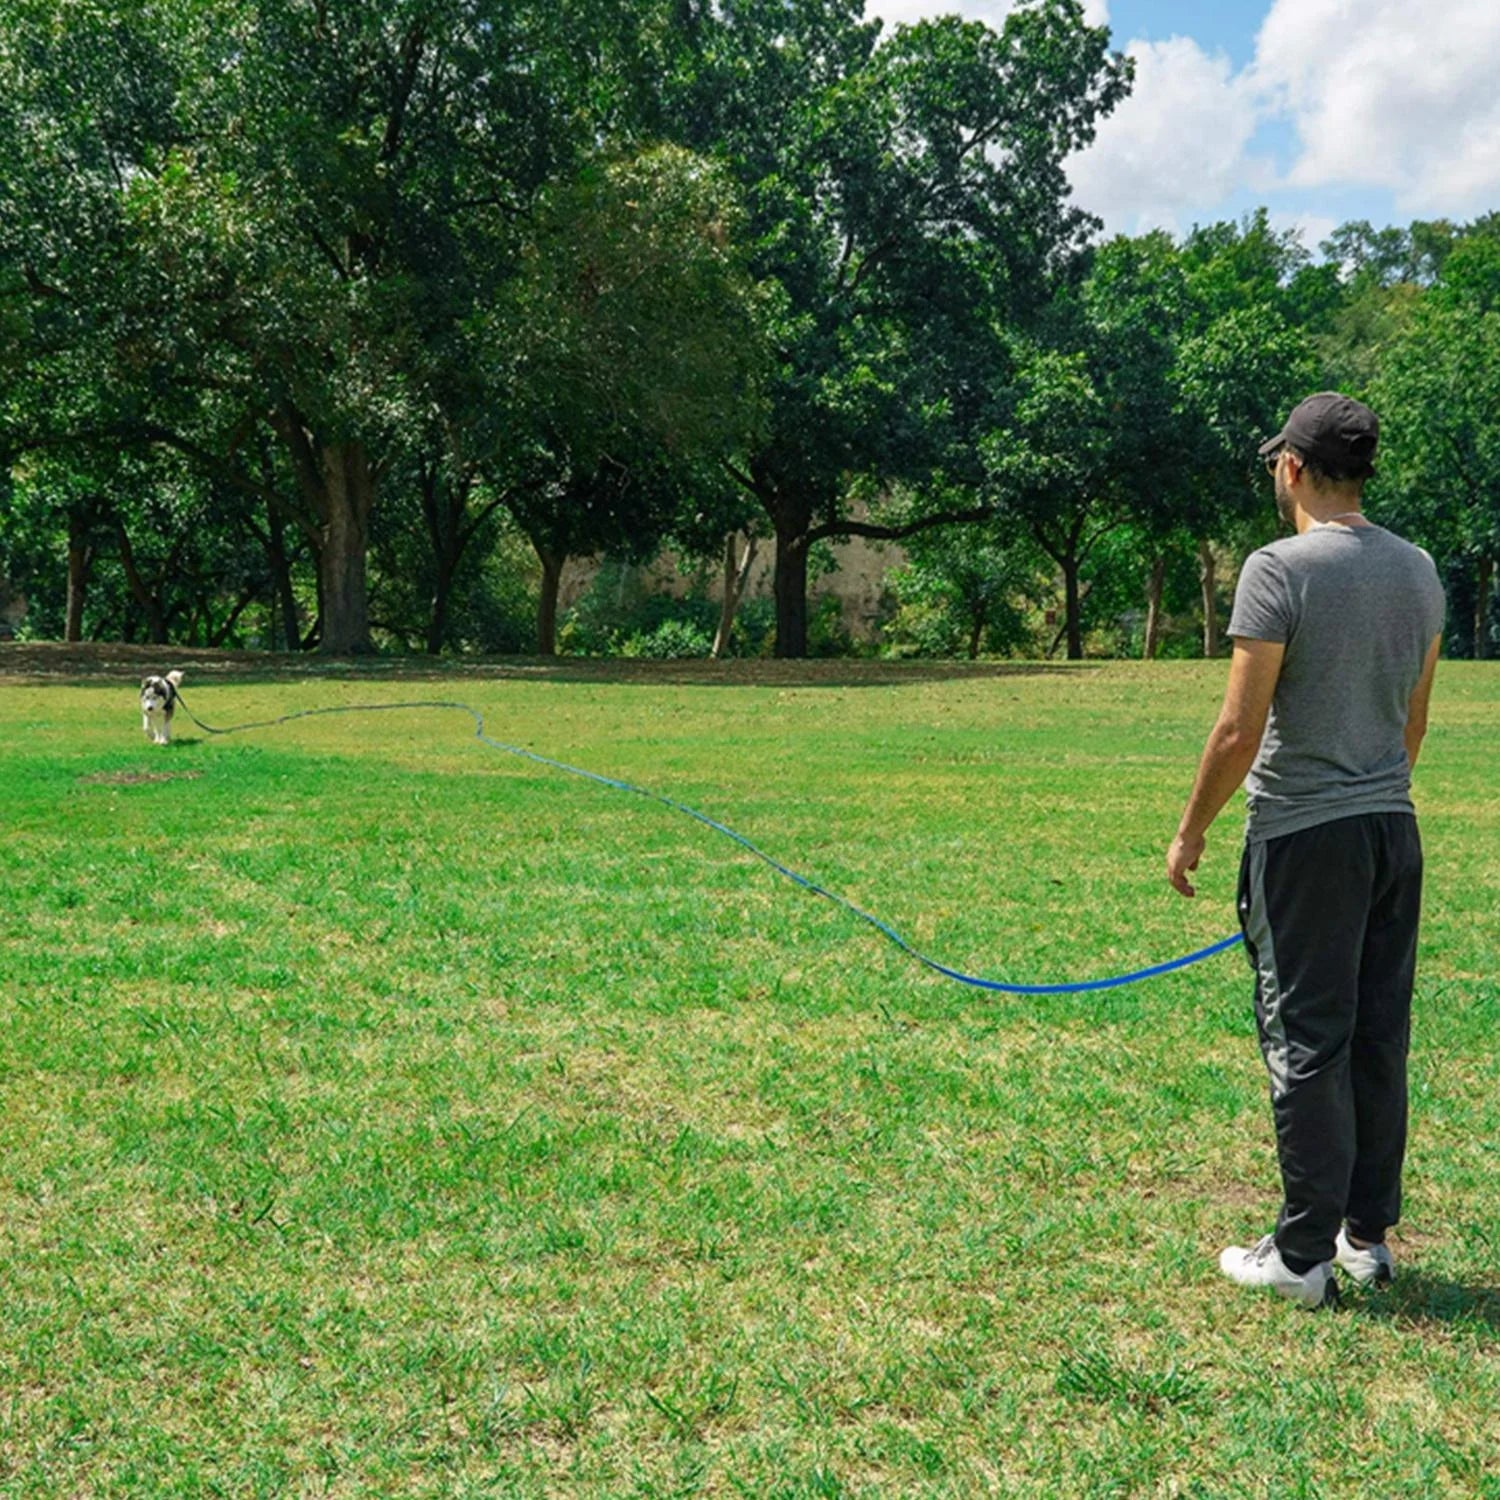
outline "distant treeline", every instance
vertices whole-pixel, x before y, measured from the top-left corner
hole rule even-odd
[[[151,6],[0,0],[0,615],[27,636],[319,650],[542,651],[599,649],[833,651],[849,644],[808,599],[831,542],[856,535],[901,541],[905,559],[890,577],[892,650],[977,653],[1109,645],[1157,654],[1167,618],[1190,619],[1196,648],[1217,651],[1225,563],[1270,537],[1274,511],[1254,446],[1307,391],[1332,386],[1368,399],[1385,423],[1370,511],[1432,551],[1451,592],[1450,650],[1484,655],[1495,634],[1492,577],[1500,542],[1500,217],[1388,229],[1348,223],[1314,255],[1260,213],[1236,224],[1098,242],[1098,223],[1069,199],[1063,164],[1132,87],[1132,67],[1074,0],[1033,0],[993,27],[949,17],[885,31],[853,0],[406,0],[171,0]],[[559,622],[558,585],[570,556],[640,561],[665,548],[723,570],[729,605],[657,600],[611,622],[597,598]],[[751,537],[774,558],[774,599],[751,629],[731,619]]]

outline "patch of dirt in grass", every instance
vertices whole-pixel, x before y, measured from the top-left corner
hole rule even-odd
[[[363,655],[346,657],[114,643],[9,643],[0,648],[0,683],[81,685],[176,667],[185,669],[190,687],[195,680],[248,683],[320,678],[366,681],[431,681],[464,678],[683,686],[855,687],[1096,672],[1106,663],[1017,662],[895,661],[881,659],[743,660],[684,659],[673,661],[602,659],[574,657],[448,657]]]
[[[122,771],[89,773],[78,778],[80,782],[90,784],[129,785],[201,778],[203,772],[199,770],[161,771],[123,770]]]
[[[1217,1179],[1207,1175],[1193,1184],[1195,1196],[1209,1200],[1219,1209],[1265,1214],[1268,1210],[1273,1216],[1279,1205],[1279,1196],[1274,1189],[1274,1165],[1267,1169],[1264,1181],[1260,1182],[1221,1178]]]

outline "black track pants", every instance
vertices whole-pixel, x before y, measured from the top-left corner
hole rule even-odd
[[[1261,1046],[1268,1070],[1285,1200],[1275,1233],[1277,1247],[1296,1269],[1331,1258],[1341,1220],[1360,1239],[1378,1241],[1399,1218],[1407,1120],[1406,1070],[1422,876],[1422,852],[1414,816],[1382,813],[1345,818],[1245,847],[1237,907],[1256,979],[1255,1009]]]

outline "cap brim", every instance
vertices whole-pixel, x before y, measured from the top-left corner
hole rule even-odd
[[[1258,447],[1258,454],[1263,457],[1269,456],[1276,452],[1286,444],[1287,438],[1285,430]]]

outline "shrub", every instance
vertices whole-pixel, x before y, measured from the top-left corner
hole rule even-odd
[[[707,658],[712,648],[712,637],[694,622],[678,619],[667,619],[650,632],[636,632],[618,644],[618,655],[627,658],[652,659]]]
[[[683,599],[648,589],[641,568],[630,563],[606,557],[589,586],[568,611],[559,628],[558,646],[566,655],[705,656],[710,652],[719,610],[700,587]],[[667,626],[677,627],[663,636],[660,646],[650,643]]]
[[[808,623],[807,646],[809,656],[820,658],[848,657],[860,655],[861,649],[844,623],[841,602],[834,594],[825,594],[811,601]]]

